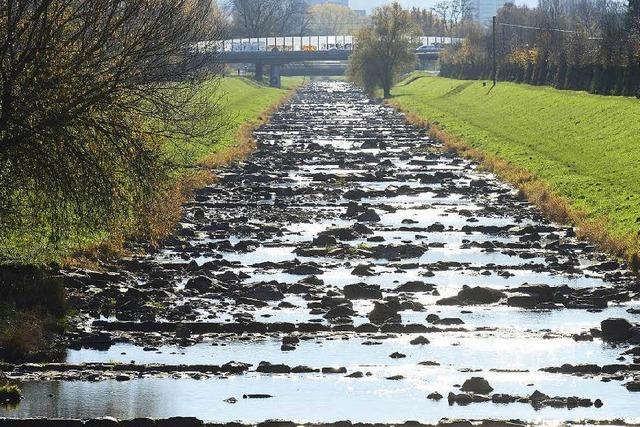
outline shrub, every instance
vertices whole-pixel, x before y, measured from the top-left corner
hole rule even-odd
[[[0,405],[13,404],[18,404],[22,396],[20,388],[16,385],[5,382],[4,384],[0,384]]]

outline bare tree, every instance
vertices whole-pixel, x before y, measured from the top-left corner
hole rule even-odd
[[[441,18],[434,11],[413,7],[410,12],[413,20],[417,24],[421,31],[423,36],[427,36],[442,35],[444,30]]]
[[[206,109],[212,107],[196,98],[201,77],[198,65],[186,54],[199,42],[218,38],[218,27],[209,2],[203,0],[0,0],[0,33],[5,35],[0,44],[0,225],[14,227],[35,218],[48,222],[48,233],[55,237],[69,232],[71,225],[108,226],[114,219],[132,216],[132,209],[140,209],[162,186],[165,181],[166,165],[160,147],[166,139],[175,135],[211,134],[213,126],[198,124]]]
[[[471,0],[439,0],[432,9],[440,18],[446,35],[453,36],[455,28],[464,21],[469,20],[473,17],[474,9]]]
[[[308,29],[309,19],[307,12],[308,6],[305,0],[230,0],[229,6],[237,36],[254,37],[276,36],[297,35],[303,33]]]

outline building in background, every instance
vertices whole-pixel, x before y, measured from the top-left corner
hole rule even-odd
[[[481,24],[485,25],[489,24],[493,16],[495,16],[497,12],[508,1],[504,0],[475,0],[473,2],[475,10],[474,11],[476,18]]]
[[[355,16],[362,17],[366,17],[367,15],[367,11],[363,9],[354,9],[353,12],[357,15]]]

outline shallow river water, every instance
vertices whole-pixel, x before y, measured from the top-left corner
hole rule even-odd
[[[586,243],[575,240],[573,229],[547,222],[535,208],[519,198],[516,191],[468,161],[447,152],[391,108],[367,99],[360,91],[342,82],[316,82],[304,88],[255,134],[259,149],[244,163],[224,169],[217,184],[202,191],[186,207],[181,232],[155,253],[123,262],[114,282],[85,281],[78,289],[78,301],[90,297],[93,303],[80,303],[81,336],[107,330],[109,345],[71,345],[63,362],[96,370],[92,378],[55,371],[32,375],[16,370],[25,398],[14,408],[0,407],[0,417],[115,418],[194,416],[206,421],[255,423],[271,419],[305,422],[436,422],[442,418],[522,420],[549,424],[586,419],[640,422],[640,394],[624,387],[636,374],[578,376],[540,371],[565,364],[634,364],[633,356],[622,354],[632,346],[605,342],[594,331],[604,319],[621,317],[640,323],[637,282],[623,267],[603,267],[608,259]],[[549,396],[601,399],[603,406],[576,407],[486,402],[465,405],[448,401],[448,393],[461,394],[460,386],[471,377],[484,377],[496,393],[527,397],[537,390]],[[231,360],[253,365],[243,374],[198,374],[182,368],[179,372],[133,374],[116,379],[103,365],[223,365]],[[205,322],[232,325],[290,323],[294,328],[311,324],[328,326],[320,332],[184,333],[186,326]],[[552,299],[525,308],[507,301],[522,284],[545,284],[556,290]],[[464,286],[503,291],[498,301],[442,305],[442,299],[457,296]],[[260,361],[313,368],[345,367],[341,373],[256,373]],[[355,283],[379,286],[379,295],[370,299],[350,296],[345,289]],[[397,315],[381,320],[367,315],[382,301]],[[380,327],[384,325],[422,325],[420,332]],[[423,282],[425,289],[406,291],[398,287],[408,282]],[[198,290],[191,283],[196,276],[211,279]],[[353,331],[354,327],[373,323],[379,331]],[[606,292],[614,288],[628,297],[616,299]],[[428,338],[428,345],[411,344],[418,335]],[[440,401],[426,397],[436,390],[444,397]],[[269,398],[242,398],[251,394],[266,394]],[[95,278],[89,273],[76,272],[78,278]],[[442,323],[428,314],[455,321]],[[136,330],[141,321],[148,323],[144,331]],[[353,271],[366,265],[366,275]],[[283,338],[293,344],[283,350]],[[361,379],[348,375],[362,371]]]

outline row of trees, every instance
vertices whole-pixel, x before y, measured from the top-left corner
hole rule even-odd
[[[497,16],[496,53],[498,68],[497,79],[536,84],[549,84],[561,89],[587,90],[594,93],[628,95],[640,95],[640,8],[638,0],[631,0],[626,5],[616,1],[606,0],[541,0],[537,9],[531,9],[510,4],[500,9]],[[452,47],[441,57],[441,74],[445,76],[474,79],[492,77],[492,47],[491,34],[487,30],[471,32],[462,44]]]
[[[321,35],[343,35],[350,34],[366,22],[366,18],[358,16],[354,11],[345,6],[330,3],[320,4],[309,6],[306,0],[230,0],[223,9],[230,23],[230,35],[236,37],[296,36]]]
[[[318,4],[311,6],[304,0],[231,0],[223,7],[231,26],[231,35],[237,37],[296,36],[319,35],[338,35],[353,34],[360,28],[372,22],[369,18],[360,16],[348,7],[331,3]],[[477,25],[473,20],[474,11],[470,0],[439,0],[432,9],[427,9],[414,7],[409,12],[411,21],[424,36],[464,36]]]

